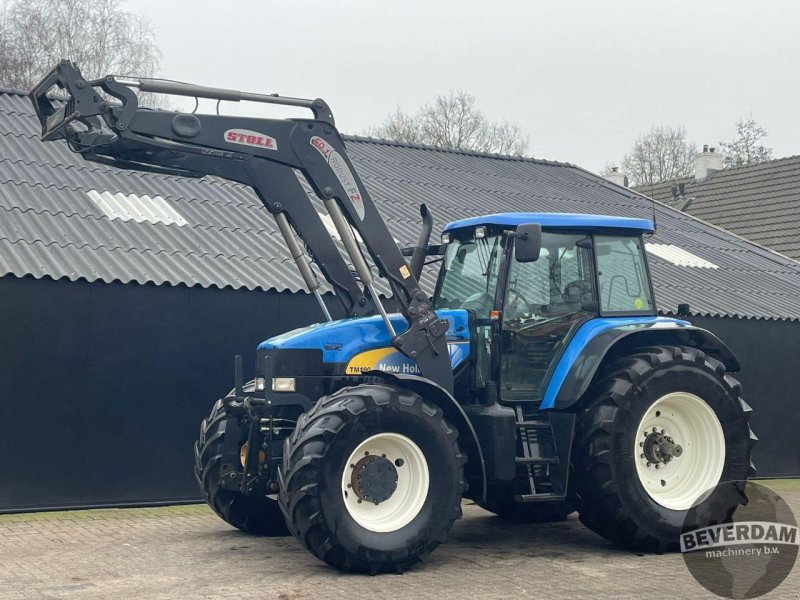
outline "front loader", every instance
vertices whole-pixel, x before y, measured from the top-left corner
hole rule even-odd
[[[712,490],[721,481],[744,481],[752,474],[750,412],[733,373],[740,364],[721,340],[686,321],[658,317],[642,238],[655,229],[649,220],[609,216],[539,213],[501,213],[455,221],[446,226],[440,243],[430,245],[432,215],[422,205],[423,228],[415,248],[400,250],[349,157],[325,101],[246,93],[159,80],[108,77],[87,82],[74,64],[62,60],[31,93],[45,141],[62,140],[88,160],[123,168],[196,177],[211,175],[250,185],[273,217],[308,288],[319,300],[321,322],[268,339],[257,348],[256,378],[245,383],[238,358],[234,390],[217,402],[202,424],[195,450],[197,480],[209,505],[225,521],[246,532],[277,535],[290,530],[313,555],[342,570],[368,572],[401,571],[426,558],[448,535],[466,497],[504,518],[525,522],[560,519],[577,509],[582,522],[607,539],[632,549],[661,552],[677,548],[688,510],[699,503],[704,524],[725,519],[743,497],[721,501]],[[312,112],[309,119],[272,119],[152,110],[139,107],[136,91],[300,107]],[[441,264],[432,298],[418,284],[424,264]],[[324,277],[344,318],[333,319],[321,295],[318,273]],[[334,238],[324,226],[321,209],[336,229]],[[375,278],[381,278],[389,299],[381,299]]]

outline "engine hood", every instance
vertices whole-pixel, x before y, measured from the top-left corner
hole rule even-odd
[[[391,338],[380,315],[362,318],[350,318],[315,324],[293,330],[266,340],[259,345],[258,349],[321,349],[324,363],[344,363],[346,374],[358,374],[373,369],[404,373],[418,373],[415,362],[391,346]],[[438,317],[448,320],[449,326],[446,336],[453,369],[469,355],[469,331],[467,311],[459,309],[437,310]],[[390,314],[390,321],[398,334],[407,330],[408,325],[402,314]]]

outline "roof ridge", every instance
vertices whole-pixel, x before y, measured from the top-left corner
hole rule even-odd
[[[760,162],[715,170],[706,178],[698,180],[692,175],[684,177],[665,180],[654,184],[654,188],[661,186],[666,187],[671,184],[686,181],[701,184],[709,183],[713,181],[716,176],[733,174],[736,175],[752,170],[765,170],[771,167],[779,166],[776,163],[793,161],[800,162],[800,154],[796,154]],[[642,185],[629,188],[629,189],[644,190],[649,187],[647,183]]]
[[[342,134],[342,138],[347,142],[368,143],[372,143],[385,146],[390,146],[413,149],[417,149],[461,155],[504,160],[512,162],[526,162],[553,166],[574,167],[576,166],[570,163],[525,156],[517,156],[498,153],[484,152],[473,150],[456,148],[418,143],[405,142],[391,139],[353,134]]]
[[[29,92],[21,89],[8,87],[0,85],[0,94],[14,95],[21,96],[28,96]]]
[[[571,163],[555,161],[527,156],[516,156],[498,153],[484,152],[440,146],[404,142],[383,138],[353,134],[342,134],[343,140],[364,143],[374,143],[383,145],[419,149],[463,155],[513,161],[528,162],[553,166],[575,167]],[[29,92],[17,89],[0,86],[0,94],[27,96]]]

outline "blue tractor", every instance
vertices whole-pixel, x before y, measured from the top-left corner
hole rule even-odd
[[[604,537],[633,550],[662,552],[676,548],[689,509],[709,523],[726,518],[742,497],[722,501],[711,491],[722,481],[742,481],[752,476],[750,410],[733,375],[740,364],[721,340],[684,320],[658,317],[643,241],[655,228],[650,220],[609,216],[539,213],[494,214],[451,222],[444,228],[441,243],[429,245],[433,217],[422,205],[423,228],[415,247],[403,251],[397,246],[349,158],[325,101],[255,94],[156,80],[84,79],[75,65],[63,60],[31,93],[46,140],[64,139],[87,159],[127,168],[194,176],[214,175],[251,185],[273,217],[308,287],[320,302],[322,322],[268,339],[257,348],[256,378],[244,384],[238,359],[235,386],[202,423],[195,451],[197,480],[209,505],[223,520],[246,532],[275,535],[291,532],[315,556],[342,570],[372,573],[403,570],[424,559],[446,539],[466,497],[501,517],[523,522],[558,520],[577,510],[583,524]],[[139,91],[300,106],[313,111],[313,119],[270,119],[146,110],[137,105]],[[425,264],[440,266],[432,297],[418,283]],[[317,273],[326,279],[338,305],[323,302]],[[322,206],[337,234],[332,236],[319,216]],[[68,95],[59,100],[48,93],[54,87]],[[384,279],[385,299],[376,286],[378,277]]]

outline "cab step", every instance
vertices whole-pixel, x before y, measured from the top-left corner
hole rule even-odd
[[[545,429],[549,429],[551,426],[550,422],[545,420],[531,420],[527,421],[523,420],[524,421],[518,421],[515,425],[519,428]]]
[[[574,426],[574,415],[566,413],[531,411],[521,404],[515,404],[518,454],[515,458],[519,477],[526,479],[525,492],[514,497],[516,501],[529,502],[541,500],[562,500],[566,497],[570,455]]]
[[[514,501],[525,503],[541,501],[560,501],[566,498],[565,494],[553,493],[541,493],[537,494],[523,494],[514,496]]]
[[[550,465],[559,464],[559,461],[557,457],[516,457],[515,460],[516,464],[521,465],[528,465],[543,464]]]

